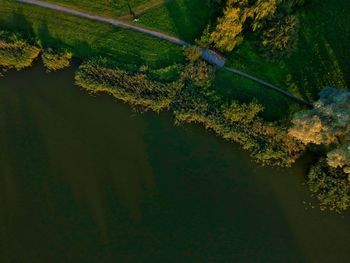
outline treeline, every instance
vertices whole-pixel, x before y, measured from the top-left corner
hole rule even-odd
[[[223,52],[230,52],[243,42],[245,35],[252,32],[262,52],[272,58],[291,54],[296,47],[298,36],[299,24],[298,17],[293,13],[306,2],[303,0],[256,0],[252,1],[244,0],[229,0],[225,1],[217,0],[211,0],[211,5],[223,10],[222,14],[219,13],[219,18],[205,30],[201,39],[197,42],[203,46],[212,46]]]

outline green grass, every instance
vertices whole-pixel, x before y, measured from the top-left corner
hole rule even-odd
[[[270,121],[288,118],[291,113],[301,109],[303,107],[299,103],[275,91],[264,87],[257,83],[224,70],[217,70],[214,84],[215,92],[219,95],[221,99],[229,103],[230,101],[235,100],[242,102],[248,103],[255,99],[262,105],[265,107],[262,115],[265,119]]]
[[[196,38],[200,37],[203,31],[210,19],[210,11],[208,2],[204,0],[170,0],[165,4],[158,8],[151,10],[139,18],[138,24],[164,32],[178,37],[186,41],[193,43]]]
[[[38,7],[21,4],[6,0],[0,0],[0,27],[12,30],[22,30],[27,36],[32,37],[39,41],[42,45],[54,48],[59,48],[66,47],[72,50],[73,54],[77,57],[87,57],[103,55],[113,59],[120,66],[131,64],[138,66],[143,65],[149,65],[150,67],[157,68],[184,61],[181,48],[173,44],[139,33],[117,28],[113,26],[84,19]]]
[[[123,15],[129,14],[129,10],[125,0],[46,0],[46,2],[50,2],[56,4],[72,8],[97,15],[101,15],[103,16],[117,18]],[[161,0],[133,0],[130,1],[132,9],[135,11],[146,8],[149,5],[159,2]]]
[[[203,0],[136,0],[131,1],[134,11],[143,10],[158,3],[163,3],[162,6],[147,11],[144,15],[140,16],[138,24],[179,37],[187,41],[193,42],[195,38],[199,37],[207,24],[208,24],[210,11],[208,2]],[[76,9],[86,12],[107,17],[119,18],[121,16],[129,14],[129,11],[125,0],[101,0],[97,1],[91,0],[47,0],[45,1]]]
[[[261,56],[253,39],[248,37],[244,43],[229,56],[228,64],[238,68],[288,90],[297,95],[301,96],[306,99],[313,100],[317,98],[317,93],[325,86],[332,86],[338,88],[350,87],[350,14],[350,2],[341,0],[324,0],[322,1],[312,1],[304,7],[299,14],[300,22],[300,33],[298,46],[298,50],[289,58],[280,59],[276,62],[270,61]]]

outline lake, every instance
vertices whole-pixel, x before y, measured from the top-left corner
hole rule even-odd
[[[46,73],[38,62],[33,68],[20,72],[8,72],[0,81],[0,259],[3,263],[121,262],[327,262],[350,262],[350,231],[349,214],[339,215],[320,211],[310,197],[304,179],[310,158],[304,157],[290,169],[267,168],[255,164],[246,152],[242,151],[237,145],[226,142],[200,127],[195,125],[174,126],[172,114],[136,113],[128,106],[106,95],[92,96],[74,86],[74,70],[70,69],[56,73]]]

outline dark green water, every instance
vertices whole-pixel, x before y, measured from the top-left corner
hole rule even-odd
[[[303,183],[307,160],[302,160],[290,169],[263,168],[254,164],[247,154],[234,145],[225,142],[199,127],[193,126],[174,127],[171,115],[135,114],[129,107],[106,96],[93,97],[73,86],[73,70],[47,75],[39,65],[22,72],[10,72],[0,80],[0,263],[107,262],[303,262],[350,262],[350,231],[349,216],[343,217],[309,208],[303,201],[310,202],[309,195]]]

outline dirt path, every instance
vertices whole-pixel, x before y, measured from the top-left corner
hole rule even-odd
[[[172,36],[156,31],[133,25],[121,20],[91,15],[80,11],[49,3],[37,0],[15,0],[18,2],[34,5],[69,14],[92,20],[113,25],[121,28],[131,30],[137,32],[143,33],[154,37],[168,41],[181,46],[186,46],[190,45],[190,44],[176,37]],[[233,68],[225,67],[225,58],[220,55],[216,52],[212,50],[206,49],[201,49],[202,58],[211,64],[224,69],[241,76],[261,84],[265,86],[300,102],[304,104],[310,105],[311,104],[298,97],[280,88],[265,81]]]

